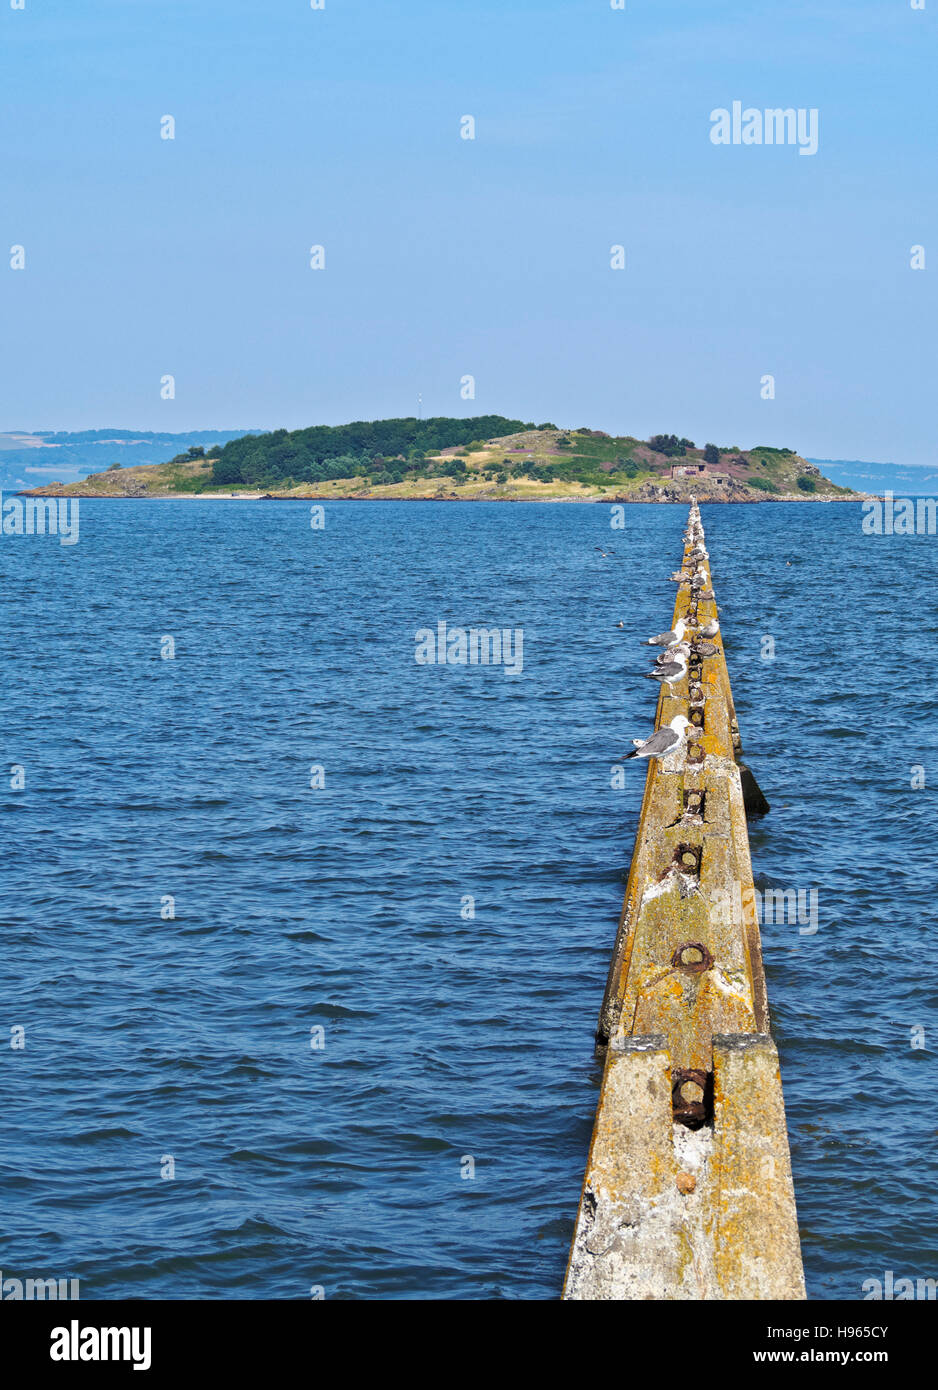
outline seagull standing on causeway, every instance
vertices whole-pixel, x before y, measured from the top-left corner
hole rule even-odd
[[[670,646],[681,641],[684,635],[686,625],[683,618],[679,618],[674,629],[668,632],[658,634],[646,640],[642,645],[649,645]]]
[[[623,759],[662,757],[678,750],[686,741],[686,730],[691,727],[689,719],[682,715],[677,715],[666,725],[657,731],[648,740],[633,739],[634,750],[625,755]]]
[[[672,645],[661,652],[655,658],[655,664],[659,666],[675,660],[680,656],[689,657],[691,649],[690,645],[688,641],[683,641]]]
[[[653,671],[644,673],[645,678],[657,680],[663,687],[666,683],[669,687],[686,675],[687,671],[687,658],[681,653],[677,653],[672,660],[657,665]]]

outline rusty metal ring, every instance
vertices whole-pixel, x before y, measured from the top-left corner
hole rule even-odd
[[[698,1128],[707,1120],[712,1092],[710,1086],[710,1078],[704,1070],[685,1068],[674,1068],[671,1073],[672,1081],[672,1108],[674,1120],[693,1128]],[[699,1101],[686,1101],[681,1093],[682,1086],[689,1082],[693,1083],[700,1087],[704,1097]]]
[[[712,968],[714,961],[713,956],[701,942],[687,942],[680,946],[674,951],[671,962],[672,967],[684,970],[690,973],[702,973]],[[701,960],[688,962],[683,959],[684,953],[691,950],[695,950],[700,953]]]

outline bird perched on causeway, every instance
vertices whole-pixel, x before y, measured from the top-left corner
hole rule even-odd
[[[677,715],[666,725],[657,731],[648,739],[632,739],[634,750],[624,755],[624,759],[662,757],[674,752],[686,743],[686,731],[691,727],[689,719],[682,715]]]
[[[707,624],[700,629],[700,635],[704,638],[714,638],[719,632],[719,621],[715,618],[710,620]]]
[[[656,666],[654,670],[644,673],[645,678],[657,680],[662,686],[666,684],[670,686],[685,676],[687,672],[687,657],[682,653],[676,653],[672,659]]]
[[[678,643],[672,644],[661,652],[655,656],[655,664],[659,666],[674,660],[679,656],[689,657],[691,649],[689,641],[685,640]]]
[[[660,633],[644,641],[642,645],[655,645],[667,647],[680,642],[683,638],[686,627],[684,619],[680,618],[676,624],[674,629],[668,632]]]

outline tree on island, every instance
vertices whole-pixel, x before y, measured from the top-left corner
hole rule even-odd
[[[651,449],[668,457],[684,456],[688,448],[695,448],[694,442],[686,438],[679,438],[673,434],[666,434],[649,437],[648,444]]]
[[[371,473],[376,454],[386,460],[399,459],[424,470],[425,456],[438,454],[443,448],[462,447],[492,438],[516,434],[529,427],[522,421],[498,416],[461,417],[401,418],[367,422],[360,421],[340,426],[316,426],[296,431],[277,430],[264,435],[246,435],[229,442],[220,452],[212,470],[215,485],[263,482],[270,486],[289,474],[300,481],[316,482]]]
[[[719,449],[715,444],[707,443],[704,448],[704,464],[711,466],[718,466],[720,459],[720,453]]]

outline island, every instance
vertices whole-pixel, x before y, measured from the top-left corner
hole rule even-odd
[[[23,495],[122,498],[206,497],[210,498],[472,500],[656,503],[661,502],[725,502],[858,500],[862,495],[832,482],[813,464],[790,448],[704,444],[672,434],[654,435],[645,440],[584,427],[572,429],[494,416],[404,418],[244,435],[212,448],[195,445],[165,463],[125,467],[117,463],[80,481],[25,490]]]

